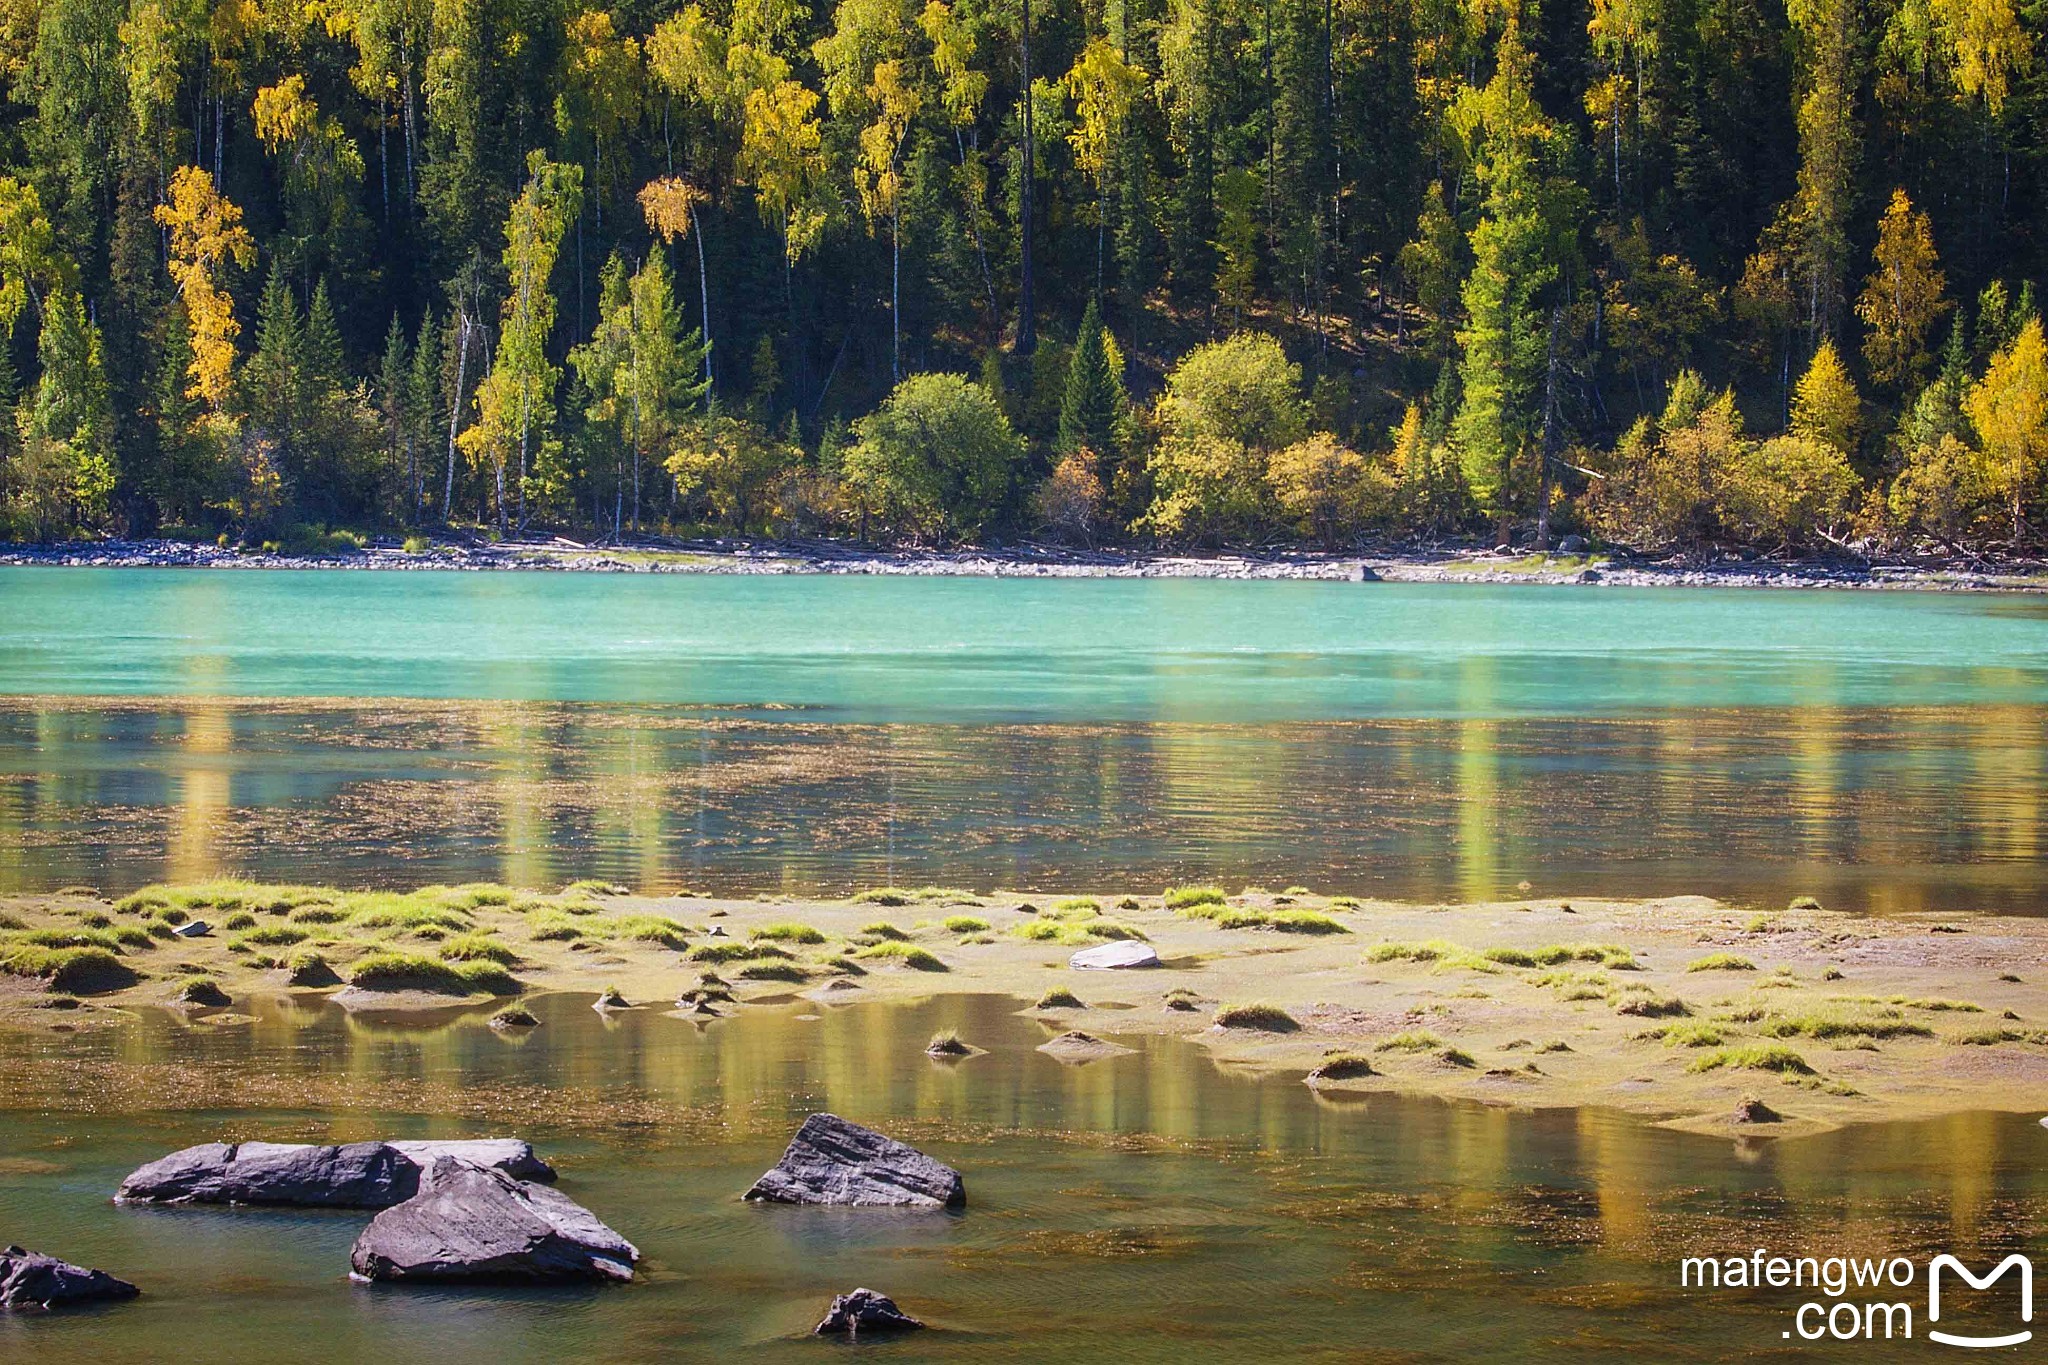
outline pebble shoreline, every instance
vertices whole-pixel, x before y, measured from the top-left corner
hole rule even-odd
[[[1527,553],[1284,555],[1092,555],[1030,546],[1010,551],[878,552],[849,547],[718,542],[620,551],[563,541],[513,543],[482,547],[442,544],[417,555],[387,546],[328,556],[252,553],[172,541],[109,541],[55,546],[0,545],[0,566],[257,569],[372,571],[519,571],[732,574],[808,574],[1048,578],[1139,578],[1698,587],[1823,588],[1941,591],[2048,592],[2048,567],[2031,563],[1975,570],[1905,564],[1859,565],[1835,561],[1731,561],[1709,564],[1565,560],[1556,568],[1531,568]]]

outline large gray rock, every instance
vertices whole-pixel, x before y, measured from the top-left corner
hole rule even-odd
[[[836,1296],[825,1317],[814,1329],[814,1335],[845,1335],[857,1338],[863,1334],[895,1332],[921,1329],[924,1325],[921,1321],[904,1314],[890,1297],[866,1288],[858,1288],[850,1293]]]
[[[139,1292],[136,1286],[96,1269],[88,1269],[10,1244],[0,1250],[0,1312],[49,1310],[71,1304],[134,1298]]]
[[[477,1166],[499,1169],[518,1179],[553,1180],[554,1172],[525,1141],[514,1139],[359,1142],[336,1146],[250,1142],[238,1144],[208,1143],[180,1150],[136,1170],[125,1179],[115,1199],[121,1202],[157,1201],[382,1209],[410,1199],[418,1190],[422,1169],[438,1157],[449,1156]]]
[[[827,1112],[807,1117],[776,1166],[762,1175],[743,1197],[751,1201],[837,1206],[950,1208],[965,1204],[964,1182],[957,1171],[903,1143]]]
[[[638,1253],[634,1246],[589,1211],[551,1187],[518,1180],[505,1172],[443,1155],[429,1164],[412,1199],[378,1213],[359,1237],[351,1252],[352,1275],[361,1280],[405,1282],[481,1281],[503,1283],[631,1280]]]

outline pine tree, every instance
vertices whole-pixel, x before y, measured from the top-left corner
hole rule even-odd
[[[1105,344],[1106,334],[1097,304],[1092,299],[1085,311],[1070,359],[1059,418],[1056,448],[1061,455],[1088,451],[1098,458],[1113,461],[1119,453],[1119,430],[1130,404],[1121,377],[1111,365]]]

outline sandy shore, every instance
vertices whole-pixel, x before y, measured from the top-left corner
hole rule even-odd
[[[1327,1068],[1314,1085],[1417,1092],[1519,1106],[1611,1106],[1691,1129],[1765,1135],[1964,1110],[2048,1111],[2048,921],[1997,917],[1869,919],[1808,907],[1760,916],[1702,898],[1435,905],[1364,902],[1256,890],[1177,910],[1156,893],[868,892],[865,900],[725,899],[624,894],[587,884],[547,896],[488,888],[429,889],[406,896],[227,884],[153,891],[114,904],[80,891],[0,899],[0,961],[15,953],[20,973],[56,940],[115,942],[120,976],[78,989],[31,975],[0,975],[0,1026],[23,1029],[118,1027],[131,1004],[227,1010],[253,996],[320,991],[356,1008],[425,1009],[456,1003],[461,984],[390,981],[373,991],[343,984],[367,961],[395,953],[489,975],[498,993],[616,989],[632,1004],[708,1017],[800,992],[835,1001],[923,997],[946,992],[1003,993],[1058,1026],[1097,1036],[1176,1033],[1208,1045],[1220,1062],[1300,1074]],[[1150,943],[1162,965],[1139,970],[1076,971],[1071,953],[1127,934]],[[170,921],[208,920],[207,937],[172,938]],[[1273,1007],[1271,1016],[1225,1027],[1246,1003]],[[1046,992],[1064,989],[1080,1003],[1038,1007]],[[1777,1116],[1736,1112],[1750,1098]],[[177,1005],[180,994],[204,995],[212,1005]],[[203,976],[221,995],[189,989]]]
[[[1712,562],[1624,560],[1600,554],[1493,553],[1489,550],[1185,555],[1083,551],[1057,546],[888,552],[828,541],[783,542],[727,540],[612,547],[556,539],[477,545],[442,542],[421,553],[407,553],[394,543],[336,556],[242,553],[210,545],[168,541],[113,541],[37,546],[0,544],[0,565],[91,567],[476,571],[503,570],[633,573],[881,575],[1029,578],[1175,578],[1692,587],[1840,588],[1946,591],[2048,591],[2048,564],[2037,560],[2002,564],[1973,561],[1864,563],[1850,560],[1729,559]]]

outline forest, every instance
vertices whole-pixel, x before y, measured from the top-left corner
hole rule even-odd
[[[10,339],[0,377],[0,539],[125,535],[335,547],[375,534],[768,534],[927,544],[1053,537],[1080,543],[1197,546],[1471,538],[1547,547],[1566,535],[1651,552],[2029,554],[2048,495],[2048,349],[2037,307],[2048,81],[2035,52],[2040,0],[818,0],[641,0],[606,10],[570,0],[5,0],[0,6],[0,319]]]

